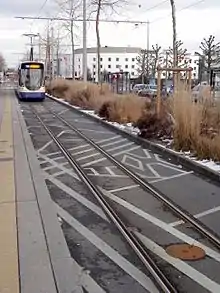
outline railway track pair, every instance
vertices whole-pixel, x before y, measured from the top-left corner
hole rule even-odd
[[[106,199],[105,195],[102,192],[90,179],[83,169],[57,136],[37,112],[33,106],[30,106],[30,109],[47,132],[60,151],[84,183],[88,189],[94,196],[110,219],[118,229],[124,238],[134,251],[153,278],[156,285],[161,292],[171,293],[178,292],[169,279],[158,266],[132,230],[125,224],[121,217],[112,207]],[[207,239],[212,242],[216,248],[220,249],[220,238],[210,229],[189,213],[177,205],[164,194],[149,183],[144,180],[120,162],[118,160],[79,130],[63,118],[45,106],[43,106],[47,112],[51,114],[55,119],[60,121],[84,141],[90,145],[110,161],[133,181],[140,186],[143,190],[152,195],[172,211],[177,217],[185,222],[187,222],[202,235]]]

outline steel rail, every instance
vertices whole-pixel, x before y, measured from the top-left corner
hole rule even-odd
[[[42,125],[46,131],[55,143],[68,162],[78,175],[89,190],[97,200],[106,214],[115,225],[122,235],[127,242],[146,268],[153,278],[155,282],[156,287],[164,293],[178,293],[178,292],[157,265],[151,257],[147,252],[147,251],[133,233],[127,228],[125,223],[122,221],[118,215],[106,200],[104,195],[102,193],[91,181],[85,173],[80,165],[76,161],[68,150],[64,146],[62,143],[47,126],[35,110],[30,106],[31,110],[36,117]]]
[[[139,176],[126,167],[92,140],[85,135],[79,130],[60,116],[49,109],[44,105],[45,109],[55,117],[61,121],[72,130],[75,132],[88,143],[91,145],[114,164],[123,172],[132,179],[141,187],[146,191],[151,193],[153,196],[159,200],[175,213],[179,217],[185,222],[189,223],[200,233],[204,236],[210,241],[220,250],[220,237],[213,231],[192,215],[187,211],[170,199],[164,194],[152,185],[144,180]]]

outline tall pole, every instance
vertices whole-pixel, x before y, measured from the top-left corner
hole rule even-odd
[[[150,23],[151,22],[147,21],[147,81],[149,84],[149,58],[150,42]]]
[[[86,82],[87,82],[87,29],[86,12],[86,0],[83,0],[83,81]]]
[[[41,38],[40,33],[38,37],[39,39],[38,49],[39,51],[39,61],[41,61]]]
[[[51,28],[51,59],[52,75],[52,80],[54,77],[54,29],[52,25]]]

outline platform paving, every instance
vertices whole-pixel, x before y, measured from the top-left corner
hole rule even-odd
[[[71,257],[60,226],[55,209],[49,194],[39,166],[37,158],[17,100],[14,94],[13,90],[1,90],[0,95],[0,185],[1,190],[0,195],[0,293],[84,293],[80,282],[82,273],[77,269]]]

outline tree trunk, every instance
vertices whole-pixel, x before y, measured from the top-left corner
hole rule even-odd
[[[177,40],[176,23],[176,11],[175,4],[174,0],[170,0],[171,8],[172,12],[172,16],[173,32],[173,67],[178,67],[177,49]],[[177,76],[174,71],[173,74],[173,80],[174,92],[176,92],[177,80]]]
[[[176,48],[177,43],[177,39],[176,24],[176,11],[175,4],[174,0],[170,0],[171,7],[172,11],[172,16],[173,32],[173,67],[177,67],[178,66],[177,53],[177,46]]]
[[[71,21],[71,25],[70,29],[71,37],[71,42],[72,58],[72,79],[75,80],[75,48],[74,39],[74,35],[73,24],[74,26],[72,19]]]
[[[100,83],[101,76],[100,71],[101,71],[100,68],[100,48],[101,46],[100,41],[99,24],[100,15],[101,9],[102,0],[98,0],[98,1],[97,5],[98,3],[96,18],[96,29],[97,45],[97,68],[98,66],[97,71],[97,82]]]

